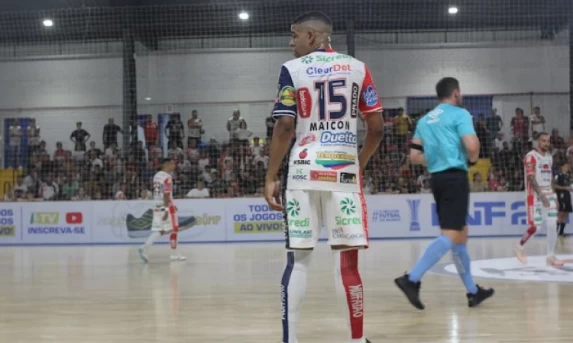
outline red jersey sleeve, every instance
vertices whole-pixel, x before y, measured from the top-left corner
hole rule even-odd
[[[535,175],[536,173],[536,169],[535,171],[536,165],[536,160],[534,156],[530,155],[526,155],[525,160],[524,158],[524,163],[526,174],[527,175]]]
[[[164,184],[164,193],[170,193],[172,190],[172,179],[173,178],[169,177],[165,179]]]
[[[368,67],[365,64],[365,74],[361,90],[361,94],[359,104],[359,110],[363,115],[367,115],[376,112],[382,112],[382,104],[379,98],[377,90]]]

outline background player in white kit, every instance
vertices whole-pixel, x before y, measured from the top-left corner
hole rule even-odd
[[[174,171],[176,165],[174,159],[164,159],[161,171],[155,174],[153,181],[153,192],[154,208],[152,226],[152,232],[143,246],[139,248],[140,257],[146,264],[149,260],[147,253],[147,249],[158,239],[163,235],[169,233],[174,234],[175,245],[171,244],[172,251],[171,260],[185,260],[184,256],[176,253],[177,239],[177,231],[179,230],[177,218],[177,208],[174,203],[172,194],[173,184],[171,173]]]
[[[312,12],[300,16],[292,24],[290,45],[297,58],[284,64],[280,71],[278,93],[273,112],[276,119],[270,151],[270,160],[266,178],[265,197],[271,208],[284,212],[286,224],[287,265],[281,283],[283,343],[297,343],[296,332],[300,309],[306,289],[307,271],[310,262],[312,250],[316,245],[323,224],[329,233],[328,244],[332,247],[335,257],[335,277],[337,292],[345,304],[347,322],[350,327],[350,342],[368,342],[363,333],[363,289],[358,267],[358,249],[368,248],[367,214],[361,187],[361,173],[381,141],[383,129],[382,107],[369,71],[364,63],[350,56],[337,53],[330,47],[331,20],[322,12]],[[362,150],[358,155],[356,138],[358,113],[361,112],[367,125],[367,131]],[[288,153],[288,164],[283,172],[283,192],[281,201],[278,191],[277,177],[282,161]]]
[[[524,158],[525,174],[526,201],[527,217],[529,228],[516,246],[515,250],[518,258],[522,263],[526,263],[526,256],[523,248],[525,244],[538,230],[541,225],[545,224],[547,232],[547,265],[552,266],[563,266],[564,263],[556,258],[554,254],[557,238],[556,226],[559,204],[553,186],[554,179],[552,174],[553,160],[552,156],[549,152],[550,142],[550,138],[547,133],[543,132],[536,137],[536,148],[528,153]]]

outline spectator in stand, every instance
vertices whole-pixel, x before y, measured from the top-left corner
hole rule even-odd
[[[255,157],[260,155],[260,151],[264,149],[264,147],[260,145],[260,138],[255,136],[253,139],[253,143],[250,149],[250,155]]]
[[[573,137],[570,137],[569,140],[568,147],[566,151],[566,155],[568,160],[570,164],[570,169],[573,169]]]
[[[138,170],[145,168],[148,159],[147,156],[147,151],[144,149],[143,145],[143,141],[139,141],[136,147],[133,152],[136,163],[138,167]]]
[[[90,147],[86,153],[88,159],[92,158],[90,157],[92,156],[99,157],[102,153],[102,151],[98,148],[96,148],[96,144],[95,141],[91,141],[89,144]]]
[[[200,172],[204,172],[209,165],[210,167],[211,163],[206,149],[202,149],[200,152],[200,158],[198,162],[198,167]]]
[[[156,146],[158,142],[157,137],[158,139],[158,128],[156,123],[152,121],[152,116],[151,115],[147,116],[146,121],[144,125],[144,133],[146,142],[146,146],[150,147],[151,145]]]
[[[106,158],[110,158],[120,154],[117,144],[113,143],[105,149],[105,156]]]
[[[266,133],[267,141],[270,141],[272,137],[275,123],[275,120],[272,115],[268,117],[267,117],[265,121],[266,127]]]
[[[168,152],[168,156],[172,159],[178,160],[179,156],[184,156],[184,154],[183,150],[179,147],[177,146],[175,142],[170,141],[169,146]]]
[[[109,123],[104,126],[103,131],[103,140],[104,150],[113,145],[118,146],[117,136],[118,132],[123,134],[122,128],[114,123],[114,119],[113,118],[109,118],[108,122]]]
[[[480,158],[489,158],[490,156],[491,144],[491,140],[489,136],[489,132],[487,128],[485,117],[483,113],[480,113],[476,122],[476,126],[475,128],[476,134],[480,142],[482,142],[480,152]]]
[[[219,159],[221,152],[219,145],[215,138],[211,138],[208,146],[207,147],[207,153],[209,157],[211,162],[210,165],[216,165]]]
[[[199,180],[196,187],[192,189],[187,193],[186,198],[210,198],[209,189],[205,187],[205,182],[203,179],[199,179]]]
[[[559,135],[559,133],[558,129],[552,129],[552,132],[550,138],[550,143],[553,149],[562,150],[564,150],[566,147],[564,139]]]
[[[412,120],[405,112],[403,108],[399,108],[397,114],[394,119],[394,135],[395,139],[394,143],[397,147],[398,151],[402,151],[406,143],[407,133],[411,130],[412,124]]]
[[[77,195],[71,199],[74,201],[86,201],[91,200],[90,196],[88,195],[83,187],[79,187],[77,191]]]
[[[503,142],[503,149],[499,152],[498,156],[498,160],[494,162],[494,163],[497,168],[501,168],[510,170],[518,166],[517,159],[517,155],[515,151],[511,150],[508,142]]]
[[[30,124],[27,128],[28,147],[28,151],[29,155],[35,152],[38,147],[39,147],[41,140],[41,136],[40,127],[36,124],[36,119],[32,118],[31,120],[30,118]]]
[[[540,107],[536,106],[533,110],[533,113],[530,118],[531,124],[531,131],[541,132],[545,132],[545,125],[546,121],[544,116],[541,113]]]
[[[33,168],[31,168],[29,174],[25,177],[23,181],[26,186],[27,186],[28,190],[29,191],[30,191],[35,195],[38,193],[41,185],[41,182],[38,175],[38,170]]]
[[[82,122],[77,122],[76,126],[76,130],[73,131],[70,137],[70,139],[74,145],[74,153],[73,157],[77,160],[83,160],[86,149],[86,143],[91,136],[87,131],[82,128]]]
[[[61,188],[62,198],[65,200],[70,200],[77,195],[79,188],[79,183],[71,177],[65,177],[63,184]]]
[[[57,200],[57,199],[59,192],[59,188],[57,184],[54,180],[52,174],[48,175],[45,182],[40,186],[39,195],[42,198],[47,201],[50,200]]]
[[[196,162],[199,160],[200,156],[200,152],[198,146],[198,141],[193,139],[192,139],[188,141],[188,147],[186,151],[186,158],[187,160]]]
[[[54,153],[54,160],[59,164],[63,164],[65,159],[66,159],[66,150],[63,149],[63,145],[61,142],[57,142],[56,145],[56,149]]]
[[[219,178],[219,173],[215,170],[214,169],[211,173],[211,182],[209,187],[211,196],[215,198],[219,197],[224,193],[227,188],[227,183],[226,181]]]
[[[383,110],[382,115],[382,116],[384,123],[384,137],[389,137],[391,140],[394,134],[394,119],[390,116],[390,112],[387,110]]]
[[[259,153],[259,155],[254,158],[252,162],[252,164],[259,165],[259,163],[263,163],[262,164],[266,170],[268,167],[269,157],[266,152],[266,150],[260,150]]]
[[[170,119],[165,128],[165,134],[168,139],[168,146],[171,146],[173,142],[178,148],[183,149],[183,143],[184,127],[182,123],[179,118],[179,114],[171,114]]]
[[[484,184],[480,173],[477,172],[473,174],[472,181],[470,185],[470,191],[473,192],[487,192],[489,187],[485,184]]]
[[[114,200],[125,200],[127,199],[126,194],[127,190],[127,186],[125,183],[121,183],[119,187],[119,189],[116,193],[114,197]]]
[[[511,119],[511,125],[513,136],[513,150],[523,151],[526,147],[526,145],[529,139],[529,122],[528,118],[524,116],[524,111],[520,108],[516,108],[515,112],[515,116]]]
[[[493,145],[494,151],[495,153],[499,153],[503,148],[504,139],[504,135],[502,132],[498,132],[494,140]]]
[[[196,146],[199,147],[201,143],[201,138],[204,133],[202,121],[198,116],[197,110],[193,110],[190,118],[187,123],[189,131],[189,133],[187,145],[190,146],[192,141],[196,141]]]
[[[10,156],[12,163],[13,168],[21,168],[22,166],[21,154],[22,136],[22,129],[19,124],[17,119],[13,119],[12,124],[9,128],[9,144],[11,156]]]
[[[188,160],[184,159],[184,157],[180,155],[177,161],[177,167],[176,167],[178,172],[189,173],[191,168],[191,164]]]
[[[420,193],[425,194],[430,194],[432,193],[431,186],[431,179],[425,179],[420,190]]]
[[[18,175],[17,183],[14,185],[13,190],[14,198],[15,200],[22,199],[24,198],[25,194],[28,190],[27,186],[24,182],[24,178],[20,175],[19,177]]]
[[[497,109],[493,107],[491,114],[486,120],[486,127],[489,132],[489,133],[491,140],[491,147],[493,150],[495,147],[495,141],[497,140],[498,134],[499,134],[503,127],[503,121],[499,115],[497,113]],[[501,146],[498,148],[501,149]]]
[[[235,109],[231,118],[227,122],[227,130],[229,133],[229,140],[231,144],[235,143],[239,143],[238,140],[239,139],[238,134],[240,129],[247,129],[247,124],[245,120],[241,117],[239,109]]]
[[[513,191],[515,192],[524,190],[524,172],[521,168],[519,169],[514,170],[513,175],[509,183],[509,191]]]

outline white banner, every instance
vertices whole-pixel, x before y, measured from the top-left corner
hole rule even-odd
[[[0,208],[0,244],[102,244],[143,243],[151,232],[151,226],[153,201],[99,201],[95,202],[58,202],[4,203]],[[284,222],[282,213],[270,210],[262,198],[238,198],[233,199],[176,200],[179,222],[181,227],[195,223],[193,227],[180,233],[180,242],[211,242],[284,240]],[[401,238],[434,237],[440,233],[433,196],[429,194],[413,194],[409,195],[379,195],[366,197],[369,218],[368,223],[371,238]],[[526,217],[524,193],[471,193],[468,222],[470,236],[498,236],[521,235],[526,228]],[[573,228],[568,226],[566,232],[571,233]],[[321,238],[327,237],[323,231]]]
[[[227,219],[227,225],[226,229],[227,233],[227,241],[265,240],[280,240],[284,239],[284,221],[282,213],[271,210],[263,199],[259,198],[244,198],[242,199],[232,199],[224,200],[225,204]]]
[[[91,243],[91,219],[93,206],[91,202],[38,202],[36,203],[26,203],[22,205],[22,243],[40,243],[44,244],[53,243],[61,244],[80,243]]]
[[[21,212],[22,208],[19,204],[7,203],[2,203],[0,206],[0,244],[12,244],[21,243],[23,234],[21,219]]]
[[[150,201],[103,201],[94,203],[94,218],[93,243],[142,243],[150,235],[154,202]],[[175,203],[179,210],[177,214],[180,226],[184,227],[194,223],[193,227],[179,234],[179,242],[188,242],[225,241],[225,221],[224,202],[220,200],[209,200],[176,200]]]

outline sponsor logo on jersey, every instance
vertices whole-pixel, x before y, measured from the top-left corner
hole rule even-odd
[[[333,62],[341,60],[352,59],[352,57],[348,55],[342,54],[336,54],[338,55],[330,56],[319,55],[313,56],[311,55],[305,56],[301,58],[301,62],[305,64],[310,64],[314,62],[320,63],[319,62],[325,63]]]
[[[358,116],[359,108],[359,91],[360,87],[357,83],[353,83],[352,86],[351,101],[351,105],[350,109],[351,113],[351,118],[355,118]]]
[[[336,132],[326,131],[322,132],[320,142],[323,145],[342,145],[355,146],[357,142],[357,136],[350,132],[344,132],[338,133]]]
[[[378,100],[378,95],[375,89],[370,85],[363,90],[363,99],[367,106],[373,106],[377,104]]]
[[[305,87],[306,88],[301,88],[297,90],[297,103],[298,113],[300,118],[309,118],[311,115],[311,107],[312,101],[310,93],[310,91]]]
[[[311,170],[310,175],[312,181],[320,181],[333,182],[337,182],[337,174],[336,172],[326,171],[319,171]]]
[[[351,65],[349,64],[334,64],[334,65],[327,67],[320,67],[312,66],[307,68],[306,70],[306,74],[311,77],[329,75],[337,73],[346,73],[351,72]]]
[[[311,143],[316,142],[317,138],[316,135],[312,134],[309,135],[304,137],[300,140],[300,141],[298,145],[300,146],[304,146]]]
[[[357,179],[356,174],[352,173],[346,173],[342,172],[341,174],[340,172],[340,183],[347,184],[355,184],[357,183]]]
[[[336,239],[355,239],[364,238],[365,234],[363,232],[355,233],[349,234],[351,233],[345,233],[342,227],[338,227],[340,228],[334,229],[332,231],[332,237]],[[357,223],[360,224],[362,223]]]
[[[307,150],[309,149],[305,149],[299,153],[299,158],[301,159],[305,159],[308,155]]]
[[[283,105],[289,107],[294,106],[296,103],[296,91],[294,87],[290,86],[284,86],[280,91],[278,97],[279,102]]]
[[[346,121],[322,121],[320,122],[312,122],[310,125],[310,131],[315,131],[336,130],[350,130],[350,122]]]
[[[296,165],[310,165],[310,160],[306,160],[307,155],[308,157],[307,149],[304,149],[304,150],[300,152],[298,156],[299,158],[298,160],[294,160],[293,164]]]
[[[317,158],[315,161],[316,164],[328,168],[336,170],[341,169],[348,166],[348,165],[352,165],[356,163],[356,156],[354,155],[343,152],[317,152]]]
[[[294,160],[293,164],[296,165],[310,165],[310,160]]]
[[[307,181],[308,179],[308,175],[304,170],[304,169],[299,168],[297,169],[296,169],[294,174],[290,177],[294,180],[299,181]]]
[[[289,228],[289,237],[300,238],[310,238],[312,235],[312,231],[310,228],[310,217],[299,218],[301,211],[301,207],[299,202],[295,198],[287,203],[287,207],[286,209],[288,216],[287,220]]]

